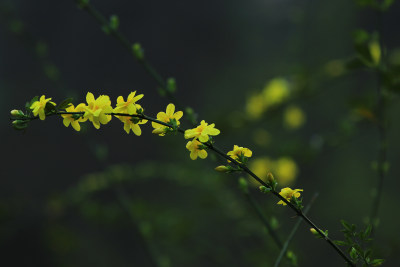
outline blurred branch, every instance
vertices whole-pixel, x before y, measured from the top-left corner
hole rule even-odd
[[[283,257],[286,253],[288,246],[302,221],[302,220],[303,219],[299,218],[289,235],[282,248],[278,257],[275,262],[274,267],[278,267]],[[318,193],[315,193],[312,198],[308,205],[305,207],[304,212],[306,214],[307,214],[315,200],[318,196]]]

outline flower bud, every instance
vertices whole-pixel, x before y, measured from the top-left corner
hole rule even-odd
[[[259,189],[262,193],[269,193],[271,190],[272,189],[264,186],[260,186]]]
[[[139,43],[136,43],[132,45],[132,49],[135,56],[138,60],[143,60],[144,58],[144,51]]]
[[[226,166],[222,165],[221,165],[215,168],[215,170],[219,172],[227,172],[231,170]]]
[[[27,121],[23,120],[14,120],[12,123],[13,128],[17,130],[22,130],[26,129],[28,125],[27,126]]]
[[[12,117],[17,118],[23,118],[25,116],[23,112],[20,110],[15,110],[15,109],[10,112],[10,113]]]
[[[269,184],[273,184],[275,181],[275,179],[272,173],[270,171],[267,175],[267,180]]]
[[[166,128],[164,127],[159,127],[161,128],[157,128],[152,131],[152,133],[159,135],[161,134],[165,134],[166,132]]]

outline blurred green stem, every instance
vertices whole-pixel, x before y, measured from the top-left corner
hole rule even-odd
[[[379,37],[379,42],[382,56],[381,57],[380,63],[377,69],[377,116],[378,138],[378,150],[377,163],[378,181],[376,189],[376,193],[374,195],[371,214],[371,223],[376,227],[378,222],[378,218],[379,208],[382,196],[383,186],[386,174],[387,168],[387,143],[386,120],[385,112],[386,102],[383,83],[382,82],[383,78],[382,73],[386,68],[386,51],[383,40],[383,11],[379,10],[378,13],[377,25]]]
[[[123,209],[124,209],[131,221],[135,231],[138,235],[145,251],[150,261],[150,265],[153,266],[158,267],[159,265],[157,262],[156,258],[154,255],[153,251],[150,247],[150,245],[148,239],[144,236],[143,236],[142,232],[137,225],[135,215],[134,215],[130,206],[131,201],[126,193],[121,187],[117,187],[115,190],[115,194],[118,201]]]
[[[278,267],[283,257],[286,253],[288,246],[302,221],[300,218],[299,218],[289,235],[282,248],[279,255],[275,262],[274,267]],[[315,193],[310,201],[304,210],[304,214],[307,214],[316,198],[318,197],[318,193]]]
[[[145,57],[140,57],[140,58],[136,56],[132,47],[132,43],[117,29],[110,26],[108,21],[94,6],[89,3],[85,3],[87,4],[81,5],[81,8],[94,18],[100,25],[103,29],[107,29],[108,32],[124,47],[129,51],[134,58],[138,60],[138,61],[143,67],[150,76],[155,80],[163,94],[165,94],[171,101],[175,103],[178,108],[183,108],[183,107],[176,98],[167,88],[166,82],[150,63],[146,59]],[[74,0],[79,3],[79,0]]]
[[[247,166],[240,162],[234,159],[209,142],[203,143],[203,144],[216,153],[234,164],[239,167],[262,185],[270,189],[270,192],[285,203],[299,216],[308,224],[317,231],[320,236],[347,262],[349,266],[356,266],[344,253],[330,238],[326,235],[304,214],[302,210],[298,208],[284,197],[277,192],[250,170]],[[105,115],[122,116],[127,116],[140,118],[146,120],[160,124],[170,128],[174,129],[174,126],[145,115],[143,114],[134,114],[132,115],[124,113],[109,113]],[[49,116],[67,114],[76,114],[83,115],[85,112],[57,112],[46,115]],[[183,134],[185,133],[185,129],[178,127],[177,131]],[[25,120],[33,120],[39,117],[26,117]]]
[[[272,227],[268,221],[268,220],[262,211],[255,199],[251,196],[249,192],[245,192],[244,194],[252,207],[253,207],[257,214],[260,219],[267,229],[270,235],[279,249],[282,249],[283,247],[281,240],[280,240],[275,231]]]

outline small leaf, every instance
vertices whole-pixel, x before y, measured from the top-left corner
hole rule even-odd
[[[69,107],[70,106],[73,99],[72,98],[68,98],[64,100],[61,103],[56,106],[56,109],[59,110],[65,109]]]
[[[379,266],[383,264],[384,260],[385,259],[375,259],[373,260],[369,263],[373,266]]]
[[[337,245],[341,246],[345,246],[349,245],[348,242],[339,240],[334,240],[336,241],[332,241]]]

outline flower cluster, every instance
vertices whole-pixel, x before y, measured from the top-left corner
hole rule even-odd
[[[120,121],[124,123],[124,129],[129,135],[130,129],[135,134],[139,136],[142,134],[139,125],[147,122],[148,121],[137,117],[143,110],[139,104],[135,103],[142,98],[143,94],[135,96],[136,91],[130,93],[127,98],[126,102],[122,96],[117,97],[117,104],[115,108],[112,107],[110,98],[106,95],[101,95],[96,98],[91,92],[88,92],[86,96],[86,103],[79,103],[76,107],[67,99],[58,105],[55,103],[50,101],[51,97],[46,99],[44,94],[38,99],[34,98],[32,102],[28,107],[29,109],[36,118],[38,115],[41,120],[45,119],[46,115],[55,114],[60,114],[63,119],[63,123],[67,128],[70,124],[76,131],[80,131],[81,128],[79,123],[89,120],[97,130],[102,124],[106,124],[111,121],[113,115],[117,117]]]
[[[204,149],[208,147],[202,143],[206,143],[210,140],[210,136],[215,136],[220,134],[219,130],[215,128],[215,123],[209,125],[203,119],[198,127],[191,129],[185,131],[184,135],[185,139],[194,138],[187,143],[186,147],[190,152],[190,158],[195,161],[199,157],[203,159],[207,157],[207,151]]]
[[[131,130],[135,135],[140,136],[142,132],[140,126],[150,120],[154,129],[152,132],[160,136],[164,136],[169,133],[178,132],[184,133],[184,139],[192,139],[187,142],[186,147],[190,152],[190,158],[195,161],[198,157],[204,160],[208,155],[207,149],[211,149],[221,154],[213,145],[212,137],[220,134],[220,130],[216,129],[214,123],[208,124],[203,119],[197,127],[183,131],[180,127],[180,120],[183,116],[183,111],[175,111],[175,105],[171,103],[167,105],[165,112],[159,112],[156,119],[144,115],[144,109],[136,102],[143,98],[143,94],[136,95],[136,91],[130,93],[125,100],[123,96],[118,96],[116,105],[113,109],[110,97],[106,95],[101,95],[96,98],[90,91],[86,96],[86,103],[81,103],[75,106],[71,103],[71,99],[66,99],[57,105],[44,95],[40,97],[34,97],[26,106],[26,114],[20,110],[12,110],[11,115],[13,120],[13,128],[20,130],[26,129],[28,121],[38,117],[42,120],[51,115],[60,115],[63,119],[63,124],[68,128],[70,124],[77,132],[81,129],[80,123],[88,121],[92,122],[93,126],[97,129],[111,121],[113,116],[119,119],[124,124],[123,129],[129,134]],[[222,172],[240,172],[248,170],[246,166],[248,160],[252,155],[252,151],[247,148],[234,145],[233,149],[224,156],[227,160],[229,164],[216,167],[215,170]],[[280,195],[285,199],[300,209],[301,207],[300,193],[303,189],[297,189],[293,190],[288,187],[281,189]],[[278,183],[274,178],[271,173],[268,173],[266,184],[263,183],[265,179],[259,178],[263,185],[260,189],[265,193],[275,190]],[[276,204],[287,205],[285,201],[281,200]],[[272,165],[263,163],[263,166]]]
[[[304,190],[302,189],[294,189],[294,190],[288,187],[281,189],[281,191],[279,194],[283,197],[288,201],[291,202],[293,197],[295,199],[296,199],[300,197],[300,193],[298,193]],[[284,206],[287,205],[283,200],[281,200],[276,204],[280,204]]]

